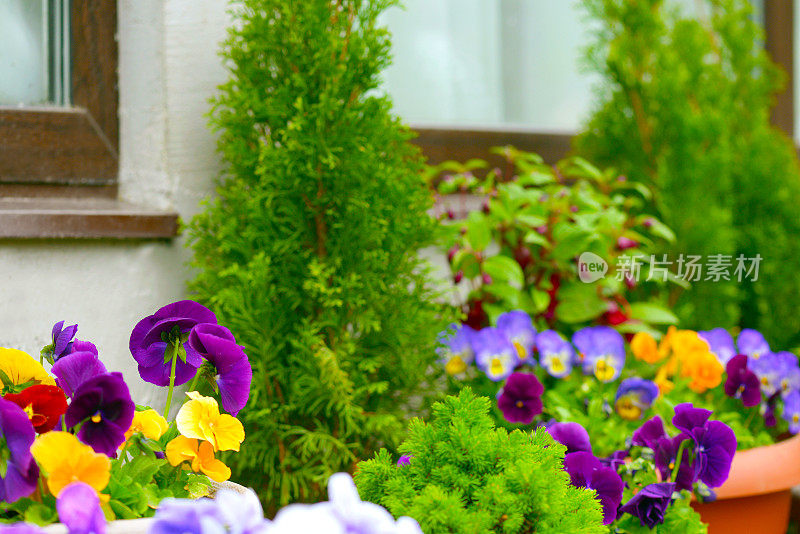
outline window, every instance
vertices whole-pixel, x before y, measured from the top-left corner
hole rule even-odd
[[[107,0],[3,0],[2,4],[10,13],[0,24],[0,41],[7,40],[8,49],[18,51],[13,55],[4,53],[0,69],[11,73],[0,86],[0,238],[78,237],[170,237],[176,233],[176,216],[144,210],[117,202],[118,151],[116,1]]]

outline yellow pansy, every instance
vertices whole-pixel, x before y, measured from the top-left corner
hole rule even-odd
[[[207,441],[200,442],[196,439],[179,436],[167,443],[165,454],[171,465],[176,466],[185,461],[190,462],[191,468],[194,472],[201,472],[217,482],[222,482],[230,479],[231,471],[222,461],[215,458],[213,446]]]
[[[106,455],[94,452],[92,448],[80,442],[76,436],[68,432],[52,431],[38,437],[31,447],[31,451],[37,463],[47,478],[48,488],[53,495],[57,497],[65,486],[76,481],[84,482],[93,488],[103,500],[107,500],[109,496],[99,494],[108,484],[110,477],[110,460]]]
[[[49,375],[38,361],[26,353],[20,350],[0,347],[0,379],[3,389],[24,384],[35,385],[41,384],[48,385],[55,385],[54,379]],[[10,380],[9,384],[3,376]]]
[[[187,393],[191,400],[185,403],[178,412],[176,420],[178,430],[185,437],[209,441],[215,450],[230,450],[239,451],[241,443],[245,436],[243,425],[239,420],[228,414],[220,414],[217,402],[213,398],[202,396],[197,391]]]
[[[135,433],[141,433],[148,439],[158,440],[168,428],[168,424],[165,418],[153,409],[149,409],[142,411],[135,411],[130,429],[125,433],[125,438],[128,439]]]
[[[717,386],[721,383],[724,370],[723,366],[711,352],[707,351],[706,352],[696,351],[686,357],[681,366],[680,374],[691,379],[689,386],[692,390],[698,393],[702,393],[709,389]]]

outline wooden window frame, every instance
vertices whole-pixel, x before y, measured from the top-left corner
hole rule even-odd
[[[168,238],[177,234],[177,214],[144,209],[117,201],[119,162],[119,137],[117,73],[117,0],[72,0],[70,4],[71,54],[71,85],[72,105],[68,107],[0,107],[0,238]]]

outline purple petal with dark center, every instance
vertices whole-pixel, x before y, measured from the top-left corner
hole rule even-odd
[[[117,448],[124,440],[124,433],[130,426],[133,418],[135,407],[121,373],[115,372],[97,376],[87,381],[76,390],[73,399],[64,416],[65,423],[70,428],[82,423],[78,436],[81,441],[89,445],[97,452],[103,453],[111,457],[115,457]],[[90,418],[99,414],[99,421],[94,421]]]

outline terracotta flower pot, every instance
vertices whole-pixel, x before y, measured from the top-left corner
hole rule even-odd
[[[701,514],[703,521],[709,524],[708,534],[785,534],[787,530],[791,500],[791,487],[800,484],[800,434],[789,439],[772,445],[737,452],[734,458],[729,478],[717,491],[717,501],[710,503],[692,503],[693,507]]]

